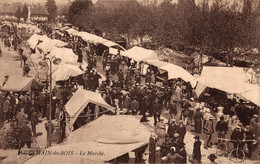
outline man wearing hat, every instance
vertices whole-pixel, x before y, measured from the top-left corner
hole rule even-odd
[[[11,110],[11,106],[10,99],[11,99],[9,95],[5,101],[4,101],[3,105],[4,117],[4,121],[8,122],[10,110]]]
[[[216,160],[217,158],[215,154],[210,154],[208,157],[208,159],[212,162],[209,164],[218,164],[215,162],[215,158]]]
[[[181,119],[179,122],[178,131],[180,139],[183,141],[186,133],[186,127]]]
[[[177,126],[176,121],[173,117],[170,121],[169,119],[169,124],[167,134],[168,132],[168,134],[172,139],[174,136],[174,134],[178,132],[178,124]]]
[[[157,119],[160,120],[160,116],[162,109],[162,105],[156,98],[156,100],[153,106],[154,118],[154,125],[156,128],[157,120]]]
[[[210,116],[208,120],[206,117],[204,127],[204,133],[205,133],[207,137],[207,141],[205,143],[204,148],[206,149],[210,147],[211,149],[212,145],[212,141],[211,143],[212,136],[214,132],[213,126],[213,122],[211,121],[215,118],[212,116],[211,117]]]
[[[224,116],[221,116],[220,119],[221,120],[217,122],[216,126],[215,130],[216,128],[217,135],[219,139],[218,138],[218,143],[220,143],[220,139],[224,139],[227,132],[229,128],[228,127],[227,121],[226,123],[224,120]]]
[[[133,100],[132,99],[131,106],[131,110],[133,115],[136,115],[139,110],[139,103],[136,98]]]
[[[26,144],[28,148],[31,148],[31,144],[32,134],[31,129],[29,127],[29,122],[27,121],[25,121],[24,124],[21,129],[20,134],[20,142],[19,153],[21,150],[21,148],[23,148],[25,144]]]
[[[6,75],[3,83],[2,82],[2,87],[5,85],[9,78],[9,75]]]
[[[241,149],[242,149],[244,145],[244,143],[241,143],[237,141],[242,141],[244,138],[245,134],[243,128],[242,130],[242,125],[243,124],[239,123],[238,124],[236,127],[233,131],[231,135],[231,139],[233,142],[233,146],[235,150],[237,147],[238,145],[240,150]]]
[[[248,154],[246,154],[250,159],[252,156],[253,146],[252,148],[253,141],[251,141],[255,139],[255,137],[252,131],[253,130],[251,130],[249,125],[247,125],[245,129],[245,136],[246,136],[245,140],[249,140],[246,142],[248,149]]]
[[[155,163],[156,161],[155,162],[156,156],[156,145],[157,139],[156,139],[157,137],[155,133],[152,133],[149,140],[149,158],[148,162],[151,163]]]
[[[177,148],[176,151],[178,154],[182,156],[183,157],[176,162],[179,163],[187,163],[187,153],[185,147],[185,143],[182,143],[178,146],[181,146]]]

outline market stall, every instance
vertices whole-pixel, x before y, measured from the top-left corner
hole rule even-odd
[[[61,64],[63,65],[59,65],[54,71],[53,69],[52,76],[55,82],[56,81],[63,81],[67,80],[71,77],[75,77],[79,75],[84,74],[84,71],[80,70],[78,66],[74,65],[66,64]]]
[[[130,58],[138,62],[153,60],[159,59],[158,58],[156,52],[152,50],[150,50],[140,47],[135,46],[135,47],[132,48],[128,50],[124,53],[122,55],[126,57]]]
[[[0,90],[5,91],[22,92],[30,91],[34,89],[38,89],[44,86],[42,84],[34,79],[35,78],[31,78],[20,76],[10,76],[8,80],[4,86],[0,88]]]
[[[58,155],[48,154],[50,155],[38,155],[27,161],[26,163],[92,163],[104,163],[112,160],[118,157],[144,146],[148,144],[150,135],[153,129],[150,127],[141,123],[140,124],[140,119],[138,116],[126,115],[117,115],[113,116],[103,115],[103,116],[73,132],[69,136],[67,142],[65,145],[56,146],[46,149],[46,151],[59,152],[63,151],[64,153],[73,150],[73,159],[70,155],[66,155],[62,158]]]
[[[114,108],[107,104],[103,98],[102,98],[100,93],[98,93],[86,90],[80,89],[77,90],[77,91],[71,98],[67,103],[65,106],[66,110],[71,118],[70,119],[70,126],[71,128],[79,115],[89,103],[91,103],[96,104],[109,110],[113,112],[114,112]]]
[[[173,79],[181,78],[182,79],[187,82],[190,82],[193,88],[194,87],[195,87],[197,83],[197,79],[193,76],[187,71],[181,67],[178,66],[173,64],[167,63],[169,64],[160,67],[158,68],[164,70],[168,72],[168,80]]]

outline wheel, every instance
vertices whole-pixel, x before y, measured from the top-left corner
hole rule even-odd
[[[4,149],[13,149],[17,148],[18,143],[16,139],[10,136],[7,136],[3,138],[2,143]]]
[[[239,163],[243,162],[245,158],[245,153],[241,150],[237,149],[235,149],[231,151],[229,155],[230,156],[230,160],[234,162]]]
[[[226,154],[227,150],[227,144],[223,142],[222,142],[218,144],[216,148],[218,149],[216,149],[216,153],[218,156],[222,156]]]

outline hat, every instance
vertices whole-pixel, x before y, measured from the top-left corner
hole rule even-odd
[[[256,114],[254,114],[253,117],[258,118],[258,115]]]
[[[238,123],[236,127],[237,128],[241,128],[242,127],[242,123]]]
[[[18,93],[14,93],[14,96],[18,96],[19,94]]]
[[[179,133],[174,133],[174,137],[179,137]]]
[[[51,98],[54,100],[57,99],[55,96]]]
[[[173,117],[171,120],[172,122],[176,122],[176,121]]]
[[[196,139],[200,139],[200,137],[198,136],[193,137]]]
[[[149,136],[152,138],[156,138],[158,136],[154,133],[153,133]]]
[[[208,157],[208,159],[215,159],[213,160],[217,159],[217,156],[214,154],[210,154]]]
[[[212,116],[210,116],[209,119],[214,119],[214,117]]]
[[[169,149],[175,151],[177,149],[174,147],[172,147]]]
[[[194,101],[194,98],[190,98],[191,101]]]
[[[204,107],[205,112],[210,112],[210,109],[206,107]]]
[[[165,129],[166,127],[162,124],[159,125],[160,128]]]
[[[158,145],[156,148],[156,151],[160,151],[161,149]]]

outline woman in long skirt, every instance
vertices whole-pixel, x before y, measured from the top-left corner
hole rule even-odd
[[[199,108],[197,109],[196,110],[196,111],[194,115],[195,130],[196,133],[201,133],[202,129],[202,122],[203,116],[201,110],[200,112],[200,108]]]

